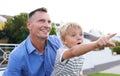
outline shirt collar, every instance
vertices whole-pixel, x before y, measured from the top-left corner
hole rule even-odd
[[[28,42],[26,42],[27,50],[29,54],[36,50],[36,49],[33,45],[30,39],[30,36],[28,36],[26,41]],[[48,37],[46,41],[46,45],[44,46],[47,46],[47,42],[48,44],[50,40],[49,37]]]
[[[27,50],[29,54],[36,50],[34,46],[33,47],[32,43],[30,39],[30,36],[28,36],[26,42],[26,44]]]

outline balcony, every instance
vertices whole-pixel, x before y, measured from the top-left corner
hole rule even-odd
[[[0,71],[5,69],[5,68],[7,65],[10,52],[16,47],[19,45],[17,44],[0,44]]]

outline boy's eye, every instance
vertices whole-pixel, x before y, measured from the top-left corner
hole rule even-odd
[[[83,34],[80,34],[80,36],[83,36]]]
[[[77,35],[74,34],[70,36],[74,37]]]

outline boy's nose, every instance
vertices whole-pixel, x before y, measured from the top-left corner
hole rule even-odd
[[[79,34],[78,39],[82,39],[83,36],[80,36]]]

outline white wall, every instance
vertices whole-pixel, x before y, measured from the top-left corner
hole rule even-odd
[[[84,55],[85,59],[85,61],[83,65],[83,69],[95,68],[93,67],[96,65],[97,65],[106,63],[118,60],[120,60],[120,55],[115,55],[117,56],[112,55],[112,51],[108,48],[103,49],[105,50],[97,51],[92,51]]]

